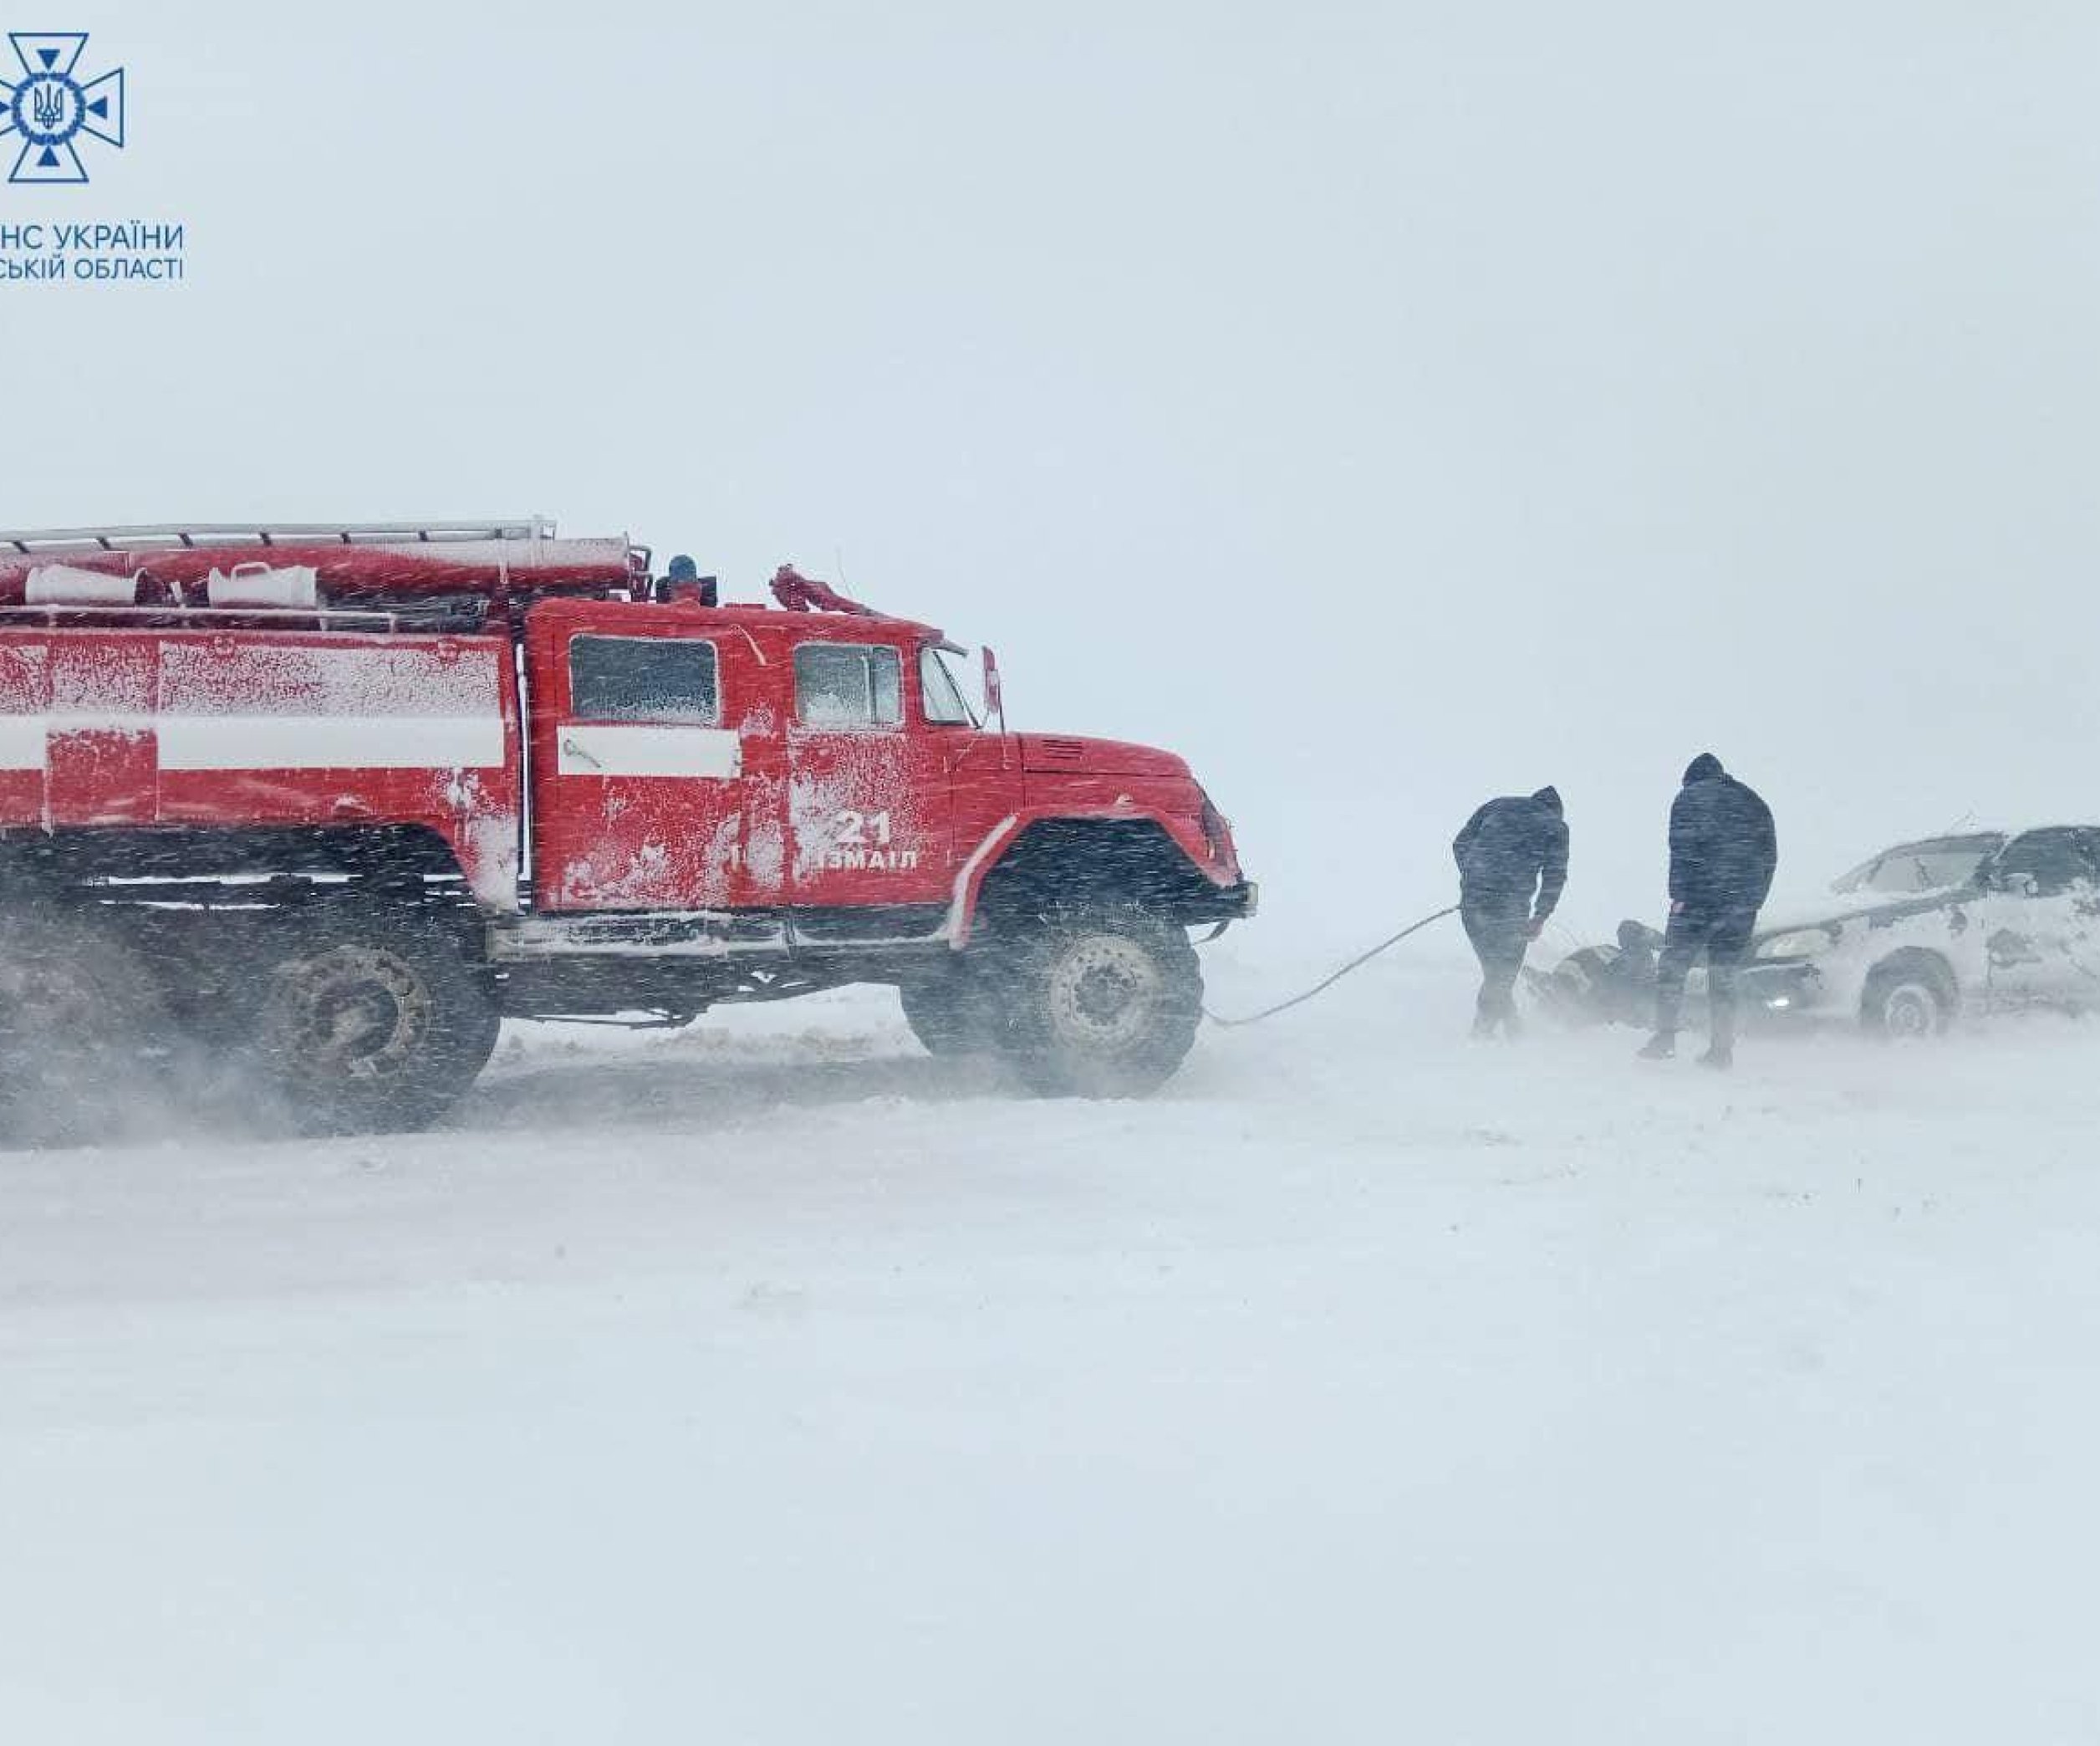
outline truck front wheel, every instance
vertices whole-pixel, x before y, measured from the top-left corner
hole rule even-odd
[[[1184,929],[1133,906],[1054,912],[1011,944],[1004,982],[1007,1028],[1001,1041],[1029,1086],[1045,1095],[1119,1098],[1146,1095],[1165,1083],[1187,1057],[1201,1017],[1202,983],[1200,963]]]
[[[402,1131],[426,1126],[445,1111],[471,1085],[493,1052],[501,1016],[488,991],[470,967],[453,932],[423,914],[372,906],[325,914],[303,927],[269,968],[252,1045],[268,1090],[301,1131],[316,1133]]]

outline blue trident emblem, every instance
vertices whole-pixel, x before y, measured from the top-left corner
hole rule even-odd
[[[120,149],[125,144],[125,73],[120,68],[84,83],[75,73],[89,38],[87,33],[9,33],[9,40],[24,76],[18,83],[0,82],[0,138],[18,132],[24,141],[8,179],[13,183],[85,184],[89,179],[74,141],[83,135]]]

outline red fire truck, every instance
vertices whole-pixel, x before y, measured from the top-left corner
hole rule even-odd
[[[1191,1047],[1202,992],[1189,929],[1253,913],[1228,824],[1179,757],[1137,744],[1007,731],[987,651],[987,725],[967,705],[941,631],[871,611],[783,567],[772,606],[716,605],[711,583],[662,580],[627,539],[563,539],[543,520],[415,525],[107,528],[0,534],[0,1109],[18,1134],[89,1132],[110,1090],[147,1075],[220,1086],[311,1131],[385,1131],[427,1124],[473,1081],[507,1017],[680,1024],[719,1002],[773,1000],[850,983],[894,983],[916,1035],[934,1052],[998,1051],[1046,1093],[1138,1095],[1168,1078]]]

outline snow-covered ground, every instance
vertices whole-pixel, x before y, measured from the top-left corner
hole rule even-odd
[[[2089,1599],[2100,1536],[2100,1173],[2093,1161],[2098,1036],[2072,1024],[2011,1026],[1924,1052],[1751,1040],[1734,1078],[1635,1064],[1633,1034],[1538,1034],[1508,1049],[1464,1043],[1467,983],[1448,937],[1377,965],[1318,1005],[1251,1032],[1206,1032],[1185,1076],[1147,1105],[1017,1102],[986,1070],[922,1058],[882,994],[716,1017],[675,1037],[523,1030],[448,1131],[403,1141],[140,1147],[0,1159],[0,1740],[460,1742],[2077,1741],[2100,1738]],[[1216,1004],[1244,1010],[1318,972],[1216,959]]]

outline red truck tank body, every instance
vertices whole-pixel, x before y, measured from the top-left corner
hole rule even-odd
[[[477,900],[493,909],[516,908],[519,834],[517,703],[508,641],[492,636],[418,638],[324,632],[41,629],[0,629],[0,827],[73,828],[114,826],[340,827],[375,823],[431,830],[451,849]]]

